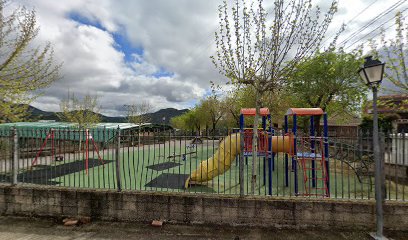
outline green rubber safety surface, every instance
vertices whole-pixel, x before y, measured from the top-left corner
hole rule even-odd
[[[236,195],[240,194],[239,175],[239,163],[238,158],[232,160],[230,169],[209,181],[190,186],[187,190],[183,188],[186,178],[197,169],[200,163],[213,156],[216,145],[208,144],[200,144],[193,150],[197,153],[191,154],[185,146],[180,146],[173,142],[171,146],[162,144],[153,146],[122,148],[120,152],[119,163],[113,149],[106,149],[100,153],[105,165],[100,164],[95,155],[89,162],[89,170],[86,174],[85,167],[84,153],[78,154],[74,157],[65,156],[62,162],[51,161],[51,163],[37,162],[45,166],[32,170],[38,172],[30,174],[28,168],[20,167],[19,176],[26,176],[23,178],[19,177],[19,182],[25,182],[31,178],[36,179],[33,183],[47,185],[55,185],[64,187],[106,189],[117,189],[120,182],[122,190],[181,192],[229,194]],[[330,159],[330,197],[338,198],[357,199],[374,198],[373,177],[368,177],[361,183],[352,168],[341,161],[336,159]],[[253,158],[248,156],[248,162],[244,166],[244,194],[251,194],[251,174],[257,173],[255,195],[269,195],[269,171],[267,162],[260,156],[253,165]],[[275,167],[272,173],[272,196],[295,196],[295,173],[289,170],[289,181],[288,186],[285,185],[285,154],[276,154],[275,159]],[[298,189],[301,197],[308,187],[310,194],[318,196],[309,196],[321,198],[321,192],[322,185],[318,183],[316,189],[304,184],[304,173],[300,164],[298,164]],[[390,196],[399,195],[395,197],[402,197],[401,191],[408,192],[408,187],[399,187],[393,190],[391,185]],[[0,182],[9,182],[10,175],[0,176]],[[289,160],[289,169],[293,161]],[[29,164],[33,159],[26,159]],[[309,171],[307,178],[312,178]],[[115,176],[120,173],[120,180]],[[182,156],[186,156],[185,161]],[[321,177],[318,173],[317,177]]]

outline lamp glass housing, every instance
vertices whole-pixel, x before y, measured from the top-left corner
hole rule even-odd
[[[359,74],[365,84],[370,85],[377,83],[379,83],[383,80],[384,68],[385,64],[377,60],[373,60],[371,57],[367,57],[365,62],[364,67],[359,70]]]

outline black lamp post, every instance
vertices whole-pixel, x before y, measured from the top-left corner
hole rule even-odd
[[[379,137],[378,122],[377,99],[377,91],[380,84],[383,79],[384,69],[385,64],[378,60],[373,60],[371,55],[365,58],[364,65],[358,72],[365,84],[372,88],[373,94],[373,147],[374,151],[375,173],[375,188],[376,210],[376,221],[377,229],[376,233],[373,237],[376,239],[383,239],[383,197],[383,182],[382,178],[383,170],[383,166],[380,155]]]

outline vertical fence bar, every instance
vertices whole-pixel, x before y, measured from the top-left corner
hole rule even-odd
[[[385,136],[383,131],[380,131],[379,134],[379,139],[380,155],[381,173],[381,182],[382,182],[381,186],[382,198],[383,200],[386,199],[387,193],[385,175],[384,167],[385,163],[384,164],[385,152]],[[389,200],[391,197],[391,195],[389,195]]]
[[[397,163],[396,161],[394,165],[394,169],[395,191],[395,200],[398,200],[398,184],[399,180],[397,172]],[[387,155],[387,161],[389,166],[392,166],[390,165],[392,162],[390,154],[389,156],[390,151],[389,136],[391,135],[388,133],[386,133],[385,140],[387,150],[386,150],[388,154]]]
[[[287,153],[284,154],[285,167],[284,165],[285,171],[285,187],[288,187],[289,185],[289,171],[288,166],[289,168],[288,160],[289,162],[289,157]],[[288,132],[288,117],[286,114],[285,117],[284,122],[285,120],[284,132],[283,136],[285,136]],[[291,144],[290,142],[289,144]]]
[[[292,131],[294,135],[294,155],[292,158],[292,169],[294,173],[294,192],[297,197],[298,195],[298,184],[297,159],[297,114],[293,115],[293,127]]]
[[[315,152],[315,131],[314,116],[310,116],[310,149],[308,149],[312,154],[312,156]],[[315,188],[318,181],[317,180],[316,174],[315,157],[311,159],[311,167],[312,183],[312,187]]]
[[[403,151],[402,149],[402,163],[403,167],[406,167],[406,163],[405,159],[406,151],[405,144],[406,144],[405,140],[406,142],[405,135],[405,131],[402,131],[402,145],[403,143],[402,147]],[[405,183],[402,188],[402,200],[405,201],[405,185],[406,187]]]
[[[267,133],[268,143],[266,155],[267,157],[267,166],[268,167],[264,166],[264,170],[266,167],[268,170],[268,185],[267,183],[268,189],[268,195],[272,195],[272,172],[274,169],[274,156],[272,152],[272,136],[274,132],[272,126],[272,120],[270,115],[268,115],[268,121],[269,125],[267,130],[268,134]]]
[[[372,134],[368,129],[366,132],[366,142],[365,140],[366,148],[366,152],[369,157],[371,153],[373,155],[372,159],[374,159],[373,149],[372,142],[373,142],[373,138]],[[369,200],[372,196],[373,186],[372,181],[373,180],[371,174],[370,176],[370,185],[368,189],[367,190],[368,194],[368,198]],[[375,167],[374,160],[372,161],[374,162],[370,163],[373,167],[373,171],[375,171]]]
[[[243,124],[244,122],[244,118],[243,114],[241,114],[240,119],[240,142],[240,150],[239,163],[239,177],[240,191],[240,195],[241,197],[244,196],[244,128]]]
[[[116,176],[117,190],[120,191],[121,191],[121,182],[120,165],[120,132],[120,128],[118,125],[117,132],[117,139],[115,155],[116,171]]]
[[[327,113],[324,113],[323,117],[324,119],[324,153],[326,161],[326,174],[327,180],[326,178],[327,190],[328,195],[330,198],[330,165],[329,152],[328,133],[328,124]]]
[[[122,145],[123,149],[121,156],[122,154],[123,163],[122,161],[123,184],[124,182],[123,187],[125,190],[128,189],[128,184],[127,169],[129,169],[129,161],[126,168],[126,164],[125,157],[126,146],[128,142],[127,141],[127,133],[126,129],[123,129],[122,139],[124,140]],[[119,141],[120,143],[120,138]],[[129,176],[130,178],[130,173]]]
[[[12,184],[15,185],[18,183],[17,174],[18,176],[18,159],[19,161],[18,154],[18,149],[19,151],[18,142],[18,132],[16,127],[14,127],[13,130],[13,149],[12,174]]]

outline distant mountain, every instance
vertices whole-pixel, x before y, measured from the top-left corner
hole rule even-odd
[[[167,109],[162,109],[154,113],[151,113],[147,114],[151,120],[152,123],[163,124],[169,124],[171,118],[181,115],[189,111],[188,109],[176,110],[178,109],[170,108],[165,108]]]
[[[167,109],[162,109],[156,112],[147,114],[151,120],[152,123],[161,124],[169,124],[171,118],[181,115],[188,111],[188,109],[184,109],[180,110],[172,108],[165,108]],[[28,110],[31,114],[30,119],[35,120],[52,120],[59,121],[59,119],[56,112],[49,112],[41,110],[32,106],[28,106]],[[114,117],[106,116],[101,114],[102,122],[112,122],[116,123],[121,122],[127,122],[126,117]]]
[[[59,119],[56,113],[54,112],[49,112],[41,110],[30,105],[28,107],[28,112],[30,112],[29,118],[35,120],[54,120],[58,121]]]

